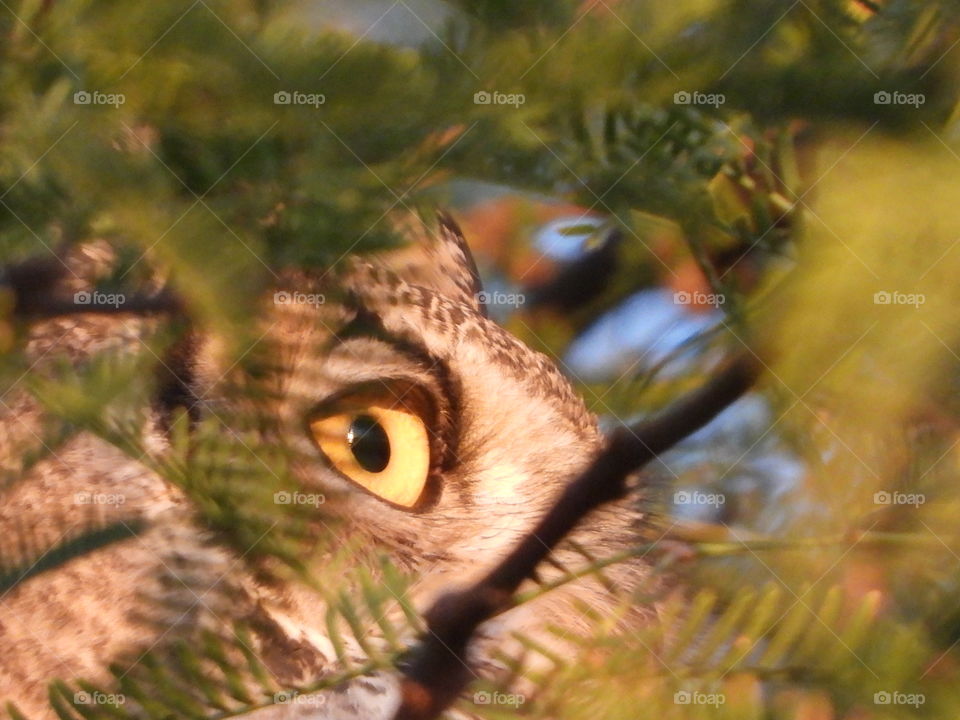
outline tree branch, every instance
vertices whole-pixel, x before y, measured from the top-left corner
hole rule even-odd
[[[44,258],[33,258],[23,262],[0,267],[0,290],[7,289],[12,295],[12,316],[18,318],[45,318],[84,313],[109,314],[130,314],[149,315],[161,313],[178,314],[184,312],[184,305],[181,298],[168,289],[153,293],[124,293],[122,302],[114,305],[84,304],[77,301],[73,295],[63,292],[62,285],[66,277],[66,269],[60,261]]]
[[[442,595],[426,613],[427,632],[402,666],[402,702],[393,720],[431,720],[454,702],[470,681],[466,653],[469,642],[481,624],[509,607],[514,594],[523,581],[533,576],[536,568],[562,539],[593,509],[625,496],[630,475],[705,425],[750,389],[759,375],[759,364],[751,357],[741,356],[731,362],[704,386],[688,394],[662,413],[631,428],[622,427],[612,434],[605,449],[579,477],[570,483],[555,504],[515,549],[483,578],[467,589]]]

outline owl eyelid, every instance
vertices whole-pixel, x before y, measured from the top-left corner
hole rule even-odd
[[[426,423],[433,420],[435,401],[434,394],[431,389],[419,382],[410,378],[400,376],[359,381],[343,388],[318,403],[308,414],[314,417],[326,414],[340,413],[349,411],[351,405],[360,409],[369,402],[378,401],[386,407],[396,409],[404,409],[418,416]]]

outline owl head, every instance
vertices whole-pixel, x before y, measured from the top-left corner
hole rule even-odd
[[[489,569],[528,533],[571,479],[589,463],[602,444],[595,419],[549,358],[525,346],[488,318],[477,268],[454,220],[442,214],[431,221],[410,215],[397,223],[410,242],[398,249],[346,258],[326,271],[289,271],[265,297],[256,332],[257,373],[251,375],[247,364],[220,360],[218,338],[200,330],[161,363],[175,378],[151,406],[147,443],[152,457],[172,450],[168,420],[175,406],[187,405],[190,416],[252,416],[259,431],[242,442],[253,455],[281,445],[286,450],[296,491],[273,500],[280,503],[316,499],[314,520],[325,529],[324,549],[304,558],[305,565],[322,568],[336,553],[359,565],[380,554],[414,578],[410,596],[421,611],[441,593],[470,582]],[[52,678],[110,680],[104,668],[142,658],[145,651],[243,619],[253,630],[248,642],[280,684],[304,683],[333,672],[339,659],[328,632],[330,593],[296,580],[266,577],[247,554],[220,544],[181,488],[173,487],[150,462],[121,453],[104,438],[82,431],[49,460],[33,466],[3,500],[0,528],[32,522],[55,529],[78,494],[124,493],[125,502],[100,512],[136,530],[130,538],[81,554],[10,589],[0,615],[0,692],[37,718],[52,717],[40,689]],[[78,364],[109,346],[139,350],[154,324],[135,318],[80,315],[41,324],[34,331],[31,350],[39,359],[66,348]],[[582,607],[600,611],[613,603],[608,585],[586,578],[505,614],[485,627],[485,643],[499,643],[515,629],[528,634],[551,625],[588,629],[590,622]],[[396,699],[395,687],[388,674],[355,681],[334,693],[315,717],[387,717]],[[572,539],[594,556],[628,541],[641,515],[631,503],[596,512]],[[611,573],[624,587],[650,580],[644,564],[634,561]],[[18,419],[35,416],[40,428],[43,411],[26,396]],[[281,710],[261,711],[261,717],[286,717]],[[109,597],[92,589],[105,583],[113,590]],[[150,615],[158,597],[166,613]],[[483,648],[477,645],[478,668],[484,664]],[[350,650],[362,662],[364,649]]]

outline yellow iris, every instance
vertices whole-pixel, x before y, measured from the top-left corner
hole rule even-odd
[[[383,500],[405,508],[414,507],[422,496],[430,470],[430,445],[427,428],[420,416],[399,403],[392,393],[389,398],[375,398],[366,394],[341,400],[330,413],[315,417],[308,423],[315,441],[334,467],[349,479]]]

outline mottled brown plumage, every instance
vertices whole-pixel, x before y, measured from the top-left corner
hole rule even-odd
[[[261,346],[269,348],[270,372],[255,381],[270,386],[270,396],[239,396],[235,392],[254,383],[218,360],[218,338],[199,331],[176,361],[191,370],[173,401],[191,403],[197,416],[241,412],[270,418],[258,443],[287,445],[295,458],[294,473],[303,490],[326,495],[322,515],[350,540],[388,554],[397,565],[416,574],[415,599],[424,608],[441,590],[471,581],[502,557],[548,507],[566,481],[582,469],[601,444],[595,420],[550,360],[528,348],[485,317],[476,268],[457,227],[445,215],[433,224],[410,218],[401,223],[415,241],[402,250],[350,259],[327,273],[287,273],[284,290],[325,297],[323,304],[264,303]],[[0,601],[0,701],[13,701],[33,720],[52,718],[45,685],[53,678],[85,678],[109,686],[108,664],[133,665],[148,648],[161,653],[178,639],[195,640],[203,629],[218,634],[239,618],[252,627],[254,649],[281,684],[313,680],[334,670],[334,653],[326,633],[324,594],[300,582],[264,577],[251,557],[241,556],[200,521],[185,494],[142,463],[87,432],[80,432],[3,489],[0,515],[3,542],[28,531],[42,552],[91,527],[129,527],[130,536],[28,576],[6,591]],[[304,431],[304,418],[315,405],[358,385],[398,381],[418,387],[430,399],[439,464],[437,487],[428,506],[412,512],[389,505],[334,472]],[[80,365],[108,348],[141,352],[158,321],[126,316],[80,315],[37,323],[28,349],[38,374],[58,356]],[[501,647],[510,630],[534,633],[549,623],[587,632],[589,624],[576,603],[603,610],[615,597],[596,579],[583,579],[489,623],[484,636]],[[386,718],[397,704],[396,678],[382,672],[328,692],[322,702],[257,710],[256,718]],[[0,408],[0,465],[16,474],[26,447],[40,447],[47,423],[42,406],[23,384],[7,393]],[[596,554],[628,542],[641,515],[623,506],[599,512],[575,539]],[[142,409],[148,420],[144,439],[151,457],[169,452],[163,402]],[[638,562],[613,568],[608,577],[625,589],[649,582],[646,566]],[[75,261],[87,279],[110,261],[109,253],[99,246]],[[77,502],[83,494],[123,497],[122,504]],[[476,653],[480,670],[496,672],[481,640]],[[324,551],[304,560],[322,569]],[[6,546],[7,559],[21,551]]]

